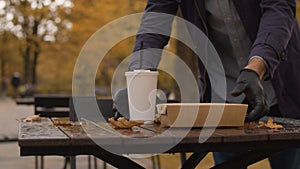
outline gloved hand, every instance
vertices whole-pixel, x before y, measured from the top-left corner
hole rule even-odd
[[[260,81],[259,76],[254,70],[248,69],[243,69],[240,74],[237,80],[237,84],[236,86],[231,93],[232,96],[236,97],[244,93],[251,106],[254,108],[249,114],[248,113],[245,120],[246,122],[250,121],[254,121],[257,120],[266,115],[269,113],[269,108],[265,95],[263,87]]]
[[[115,109],[121,114],[114,115],[119,117],[122,116],[126,118],[127,119],[129,119],[129,114],[128,97],[127,88],[126,88],[119,90],[115,95],[114,100],[113,98],[114,104]],[[116,118],[118,117],[114,117]]]
[[[129,109],[128,100],[128,95],[127,88],[123,88],[125,89],[119,89],[121,90],[117,91],[113,100],[114,100],[114,106],[119,114],[115,115],[115,118],[123,116],[124,117],[127,119],[130,119]],[[162,97],[159,97],[159,94],[157,94],[156,99],[156,104],[165,103],[167,102],[166,98]],[[157,91],[158,93],[161,91]]]

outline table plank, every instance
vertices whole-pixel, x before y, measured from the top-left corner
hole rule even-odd
[[[102,127],[102,128],[92,122],[87,120],[83,120],[80,124],[76,124],[71,126],[61,126],[59,127],[67,136],[71,138],[71,141],[72,145],[81,146],[81,145],[90,146],[97,145],[95,144],[102,145],[107,145],[105,144],[114,145],[114,144],[118,145],[122,143],[122,141],[118,135],[112,131],[109,131],[108,128]]]
[[[290,124],[283,124],[284,128],[285,129],[280,129],[276,130],[274,129],[270,129],[266,132],[268,132],[269,140],[275,141],[278,140],[300,140],[300,127],[294,126]]]
[[[60,145],[62,146],[71,144],[70,143],[70,139],[54,125],[50,119],[46,118],[41,118],[43,119],[39,122],[20,122],[19,125],[19,138],[18,136],[20,146],[55,146]]]
[[[267,116],[259,120],[266,122],[269,118],[272,118],[275,123],[283,125],[284,129],[265,129],[268,134],[269,140],[275,141],[280,140],[292,140],[290,141],[296,140],[300,140],[300,120],[288,118],[275,117],[271,117]]]
[[[124,151],[129,151],[137,153],[162,153],[169,150],[169,149],[175,145],[173,138],[168,136],[163,133],[160,133],[149,130],[142,127],[134,127],[133,130],[135,132],[141,133],[137,135],[130,135],[132,134],[123,137],[124,147]],[[145,126],[145,127],[150,125],[142,125]],[[145,137],[139,137],[141,136],[147,136]]]
[[[123,143],[118,146],[120,146],[118,150],[119,153],[123,152],[126,153],[157,153],[157,152],[161,153],[165,147],[169,147],[167,146],[173,144],[173,140],[162,134],[145,129],[146,128],[136,126],[131,129],[115,129],[111,127],[108,123],[102,123],[104,122],[101,123],[94,123],[99,129],[103,129],[108,131],[120,138],[122,142]],[[111,147],[111,144],[106,145]],[[142,126],[146,126],[148,125],[144,125]],[[101,140],[101,138],[98,139]]]
[[[243,127],[238,127],[236,128],[220,128],[216,129],[216,133],[220,135],[222,135],[222,139],[224,143],[234,143],[243,142],[260,141],[265,141],[269,139],[267,133],[268,132],[264,129],[258,129],[249,130],[251,129],[246,129]]]
[[[142,127],[155,132],[162,133],[166,136],[169,137],[170,137],[177,143],[181,142],[182,144],[187,143],[185,144],[192,143],[200,143],[199,141],[200,137],[200,133],[203,132],[201,136],[202,136],[202,139],[207,136],[207,137],[209,138],[204,142],[207,143],[212,143],[221,142],[222,140],[221,136],[214,132],[214,129],[210,128],[200,129],[202,128],[191,128],[193,129],[185,128],[178,128],[180,127],[172,128],[168,128],[161,125],[155,124],[157,125],[147,126],[142,126]],[[213,133],[211,134],[213,135],[209,136],[206,135],[211,132]]]

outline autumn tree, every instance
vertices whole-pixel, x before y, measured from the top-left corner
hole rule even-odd
[[[38,59],[41,52],[41,43],[52,43],[59,40],[64,40],[64,33],[73,26],[66,18],[70,13],[73,6],[72,0],[0,0],[0,7],[3,9],[0,9],[1,26],[0,28],[2,32],[9,32],[13,34],[22,41],[21,46],[19,46],[19,50],[23,59],[24,83],[30,82],[34,85],[36,82],[36,68],[38,63]]]

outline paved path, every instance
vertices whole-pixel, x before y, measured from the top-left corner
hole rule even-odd
[[[0,140],[7,139],[11,140],[12,139],[16,140],[15,139],[17,138],[18,130],[18,122],[17,120],[23,117],[27,117],[28,116],[33,115],[34,110],[33,106],[23,105],[16,105],[16,104],[13,99],[7,98],[0,98]]]

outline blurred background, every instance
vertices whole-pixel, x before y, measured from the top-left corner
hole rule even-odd
[[[16,94],[13,86],[17,86],[18,94],[22,96],[29,96],[35,93],[71,93],[73,71],[75,63],[81,49],[90,36],[103,26],[108,23],[123,16],[139,12],[143,12],[146,4],[146,0],[54,0],[0,0],[0,69],[1,91],[2,96],[8,95],[13,96]],[[111,79],[115,69],[120,62],[132,52],[135,37],[130,37],[117,44],[109,51],[100,65],[95,82],[97,95],[104,96],[110,95],[110,89]],[[185,46],[172,39],[167,49],[178,54],[182,50],[186,51]],[[160,88],[165,89],[173,90],[174,86],[172,80],[165,80],[170,78],[162,72],[160,77],[165,83],[160,83]],[[185,57],[184,59],[192,69],[196,66],[192,52],[185,52]],[[300,13],[299,0],[297,10],[298,20]],[[15,79],[14,85],[11,84],[13,75]],[[176,45],[180,47],[175,49]],[[99,50],[102,50],[100,45]],[[186,57],[188,55],[192,57]]]
[[[72,94],[72,80],[75,63],[80,51],[88,39],[98,30],[106,24],[114,20],[127,15],[139,12],[143,12],[146,4],[146,0],[0,0],[0,76],[1,98],[10,97],[29,97],[36,93],[53,93]],[[16,141],[18,128],[17,119],[33,114],[33,106],[17,106],[12,99],[0,99],[0,128],[6,130],[1,130],[0,135],[0,141],[4,140],[0,147],[0,163],[3,168],[17,169],[18,168],[33,168],[33,157],[19,157],[17,142],[10,142],[6,143],[7,140]],[[111,85],[112,77],[116,68],[122,61],[125,58],[131,54],[135,37],[129,37],[112,47],[99,66],[95,82],[97,96],[110,96]],[[184,54],[183,60],[190,66],[196,76],[195,55],[185,46],[172,38],[166,49],[177,54],[180,58]],[[180,97],[176,84],[172,78],[166,73],[160,71],[159,84],[159,88],[167,91],[175,93],[175,98]],[[163,154],[161,158],[163,168],[167,168],[171,169],[176,168],[180,165],[179,155],[167,155]],[[199,166],[204,166],[201,168],[208,168],[213,165],[211,152]],[[254,165],[252,168],[269,168],[268,164],[265,159],[264,161]],[[297,17],[300,23],[300,0],[297,0]],[[57,163],[58,157],[53,157],[53,163],[62,164],[63,158]],[[83,160],[83,166],[86,166],[86,160]],[[56,166],[47,166],[51,168],[59,168]],[[101,51],[101,46],[97,49]]]
[[[51,0],[0,0],[0,68],[1,92],[2,96],[7,95],[15,96],[14,86],[18,89],[17,93],[22,96],[29,96],[35,93],[71,93],[73,71],[75,63],[81,49],[90,36],[103,26],[111,21],[133,13],[142,12],[145,7],[146,0],[122,0],[121,2],[116,0]],[[110,90],[111,78],[117,65],[132,52],[134,37],[130,37],[115,45],[105,57],[99,68],[95,82],[97,95],[110,95]],[[102,50],[100,45],[98,50]]]

